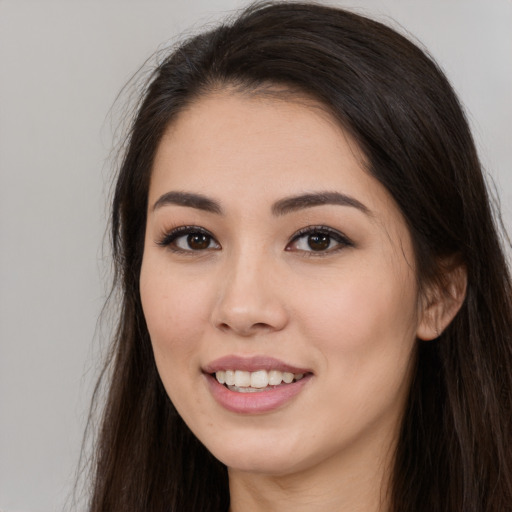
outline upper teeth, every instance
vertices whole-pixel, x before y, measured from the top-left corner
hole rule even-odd
[[[237,370],[220,370],[215,373],[217,381],[221,384],[227,384],[228,386],[245,387],[250,387],[260,389],[269,386],[275,386],[279,385],[283,382],[290,383],[294,380],[299,380],[305,375],[301,373],[297,374],[275,370],[268,371],[262,370],[252,372]]]

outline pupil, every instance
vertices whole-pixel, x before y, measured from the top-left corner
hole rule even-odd
[[[188,244],[191,249],[198,250],[204,249],[208,248],[210,241],[209,236],[201,233],[193,233],[188,235],[187,240]]]
[[[324,250],[328,248],[330,244],[330,236],[326,234],[311,234],[308,238],[308,244],[310,248],[314,251],[319,251]]]

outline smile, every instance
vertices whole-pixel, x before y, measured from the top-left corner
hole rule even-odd
[[[259,392],[269,390],[281,385],[282,383],[286,384],[290,384],[295,381],[299,381],[304,377],[304,373],[297,373],[285,372],[277,370],[260,370],[252,372],[241,370],[220,370],[214,373],[217,381],[222,384],[232,391],[243,393]]]
[[[211,395],[222,408],[233,413],[250,415],[268,413],[283,408],[294,402],[296,398],[305,388],[309,388],[314,375],[311,369],[290,364],[273,357],[263,356],[242,357],[235,355],[220,358],[202,367],[202,372]]]

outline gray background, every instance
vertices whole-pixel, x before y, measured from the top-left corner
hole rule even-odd
[[[97,320],[106,295],[109,271],[108,252],[103,249],[113,136],[119,122],[123,99],[111,109],[121,87],[156,48],[183,32],[197,29],[247,2],[233,0],[101,1],[0,0],[0,449],[0,511],[52,511],[62,509],[73,485],[92,387],[109,327],[97,328]],[[425,44],[447,73],[466,107],[483,161],[500,192],[506,223],[512,226],[512,156],[510,130],[512,117],[512,0],[349,0],[330,3],[346,6],[405,29]]]

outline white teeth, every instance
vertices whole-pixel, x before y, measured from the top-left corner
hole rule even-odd
[[[220,384],[225,384],[229,387],[235,387],[234,391],[246,392],[250,392],[254,390],[261,390],[271,386],[279,386],[283,382],[287,385],[304,377],[303,373],[294,374],[290,372],[283,372],[276,370],[267,371],[265,370],[260,370],[253,372],[238,370],[218,370],[215,375],[217,380]]]
[[[282,372],[274,370],[273,370],[269,372],[269,385],[280,385],[282,381]]]
[[[232,370],[226,370],[225,375],[225,383],[228,385],[234,385],[235,383],[235,372]]]
[[[235,370],[235,374],[235,378],[234,376],[235,381],[234,385],[237,387],[250,387],[251,383],[251,373],[246,371]]]
[[[259,389],[251,387],[243,387],[229,386],[228,388],[232,391],[234,391],[242,393],[255,393],[261,391],[263,391],[263,389]]]
[[[263,370],[259,370],[261,371],[252,372],[250,378],[250,386],[253,388],[263,388],[267,387],[269,382],[268,375],[267,371]]]
[[[294,378],[294,374],[292,373],[287,372],[283,372],[282,377],[284,382],[288,384],[292,382]]]

